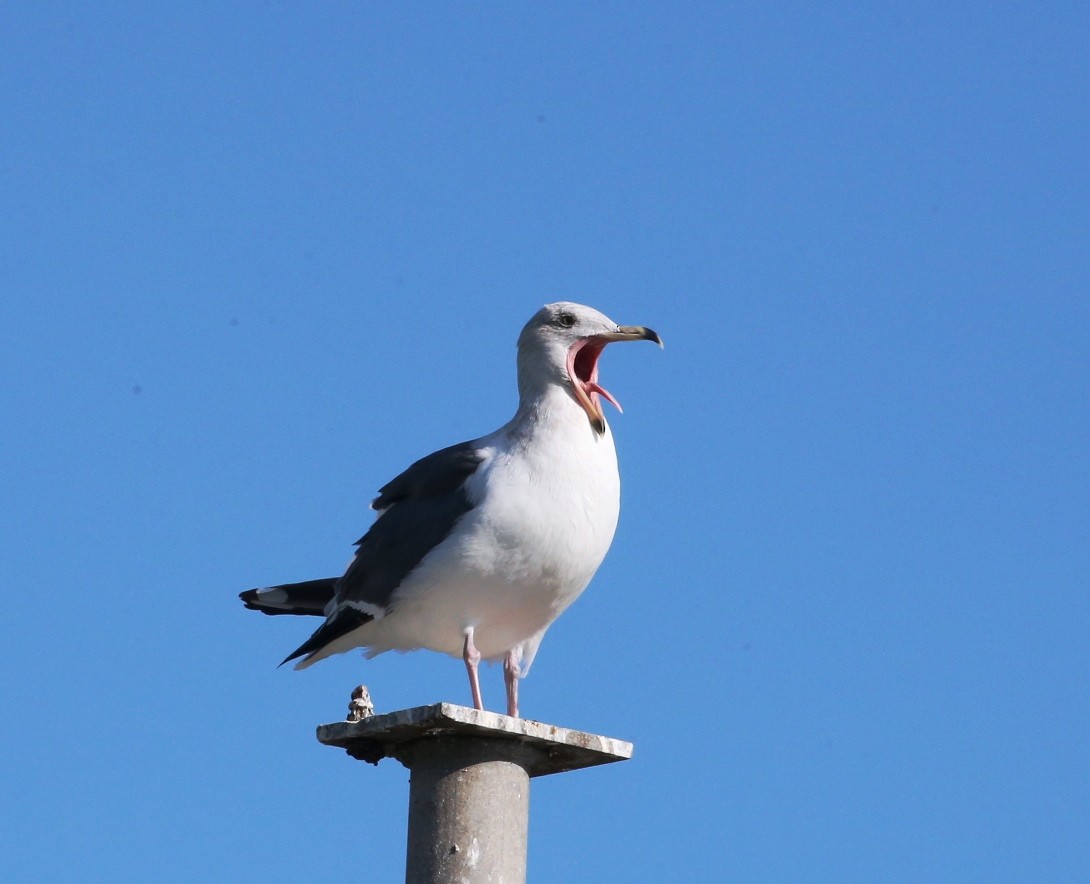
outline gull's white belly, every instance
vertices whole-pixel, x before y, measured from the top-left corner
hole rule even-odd
[[[466,628],[473,627],[475,644],[485,659],[496,659],[534,637],[531,657],[543,630],[586,588],[611,544],[619,513],[619,481],[612,439],[608,432],[597,439],[582,431],[559,469],[555,459],[534,459],[527,449],[549,452],[549,445],[520,446],[512,451],[494,450],[488,462],[467,482],[468,493],[480,503],[463,517],[447,540],[429,553],[395,593],[392,609],[385,617],[365,627],[371,655],[393,649],[425,648],[461,656]]]

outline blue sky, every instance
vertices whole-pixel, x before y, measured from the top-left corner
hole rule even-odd
[[[403,862],[407,774],[392,762],[373,770],[314,742],[313,726],[342,717],[351,687],[365,680],[383,710],[468,698],[460,662],[430,654],[328,660],[302,674],[274,668],[312,624],[243,611],[238,590],[337,573],[368,523],[373,492],[419,455],[496,428],[515,409],[514,339],[542,302],[571,298],[661,332],[667,347],[610,348],[601,377],[626,410],[612,419],[624,480],[622,519],[611,553],[585,596],[551,629],[522,694],[527,716],[634,741],[632,762],[534,783],[529,873],[535,881],[1076,881],[1090,876],[1090,600],[1090,235],[1090,14],[1084,4],[309,4],[31,4],[0,10],[0,319],[0,429],[5,647],[0,868],[10,880],[297,880],[356,871],[375,881],[398,880]],[[502,674],[484,673],[485,702],[502,705]]]

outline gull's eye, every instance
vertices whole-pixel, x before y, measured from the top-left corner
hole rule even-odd
[[[556,324],[562,328],[571,328],[575,325],[576,319],[573,314],[565,312],[558,315],[556,319]]]

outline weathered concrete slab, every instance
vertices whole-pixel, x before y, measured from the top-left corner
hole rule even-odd
[[[502,755],[516,748],[530,777],[547,775],[630,759],[633,752],[632,743],[535,721],[448,703],[440,703],[373,716],[357,722],[340,722],[317,726],[317,739],[324,744],[344,748],[350,756],[376,764],[383,758],[392,757],[405,762],[412,745],[427,740],[461,738],[473,739],[480,751],[482,741],[493,741]]]

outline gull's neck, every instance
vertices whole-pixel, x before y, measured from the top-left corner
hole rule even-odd
[[[510,439],[524,443],[531,439],[562,436],[581,446],[585,442],[592,443],[599,439],[613,445],[608,427],[604,437],[599,437],[591,425],[586,413],[573,394],[566,366],[566,351],[549,352],[520,348],[517,361],[519,404],[514,417],[499,431]]]

